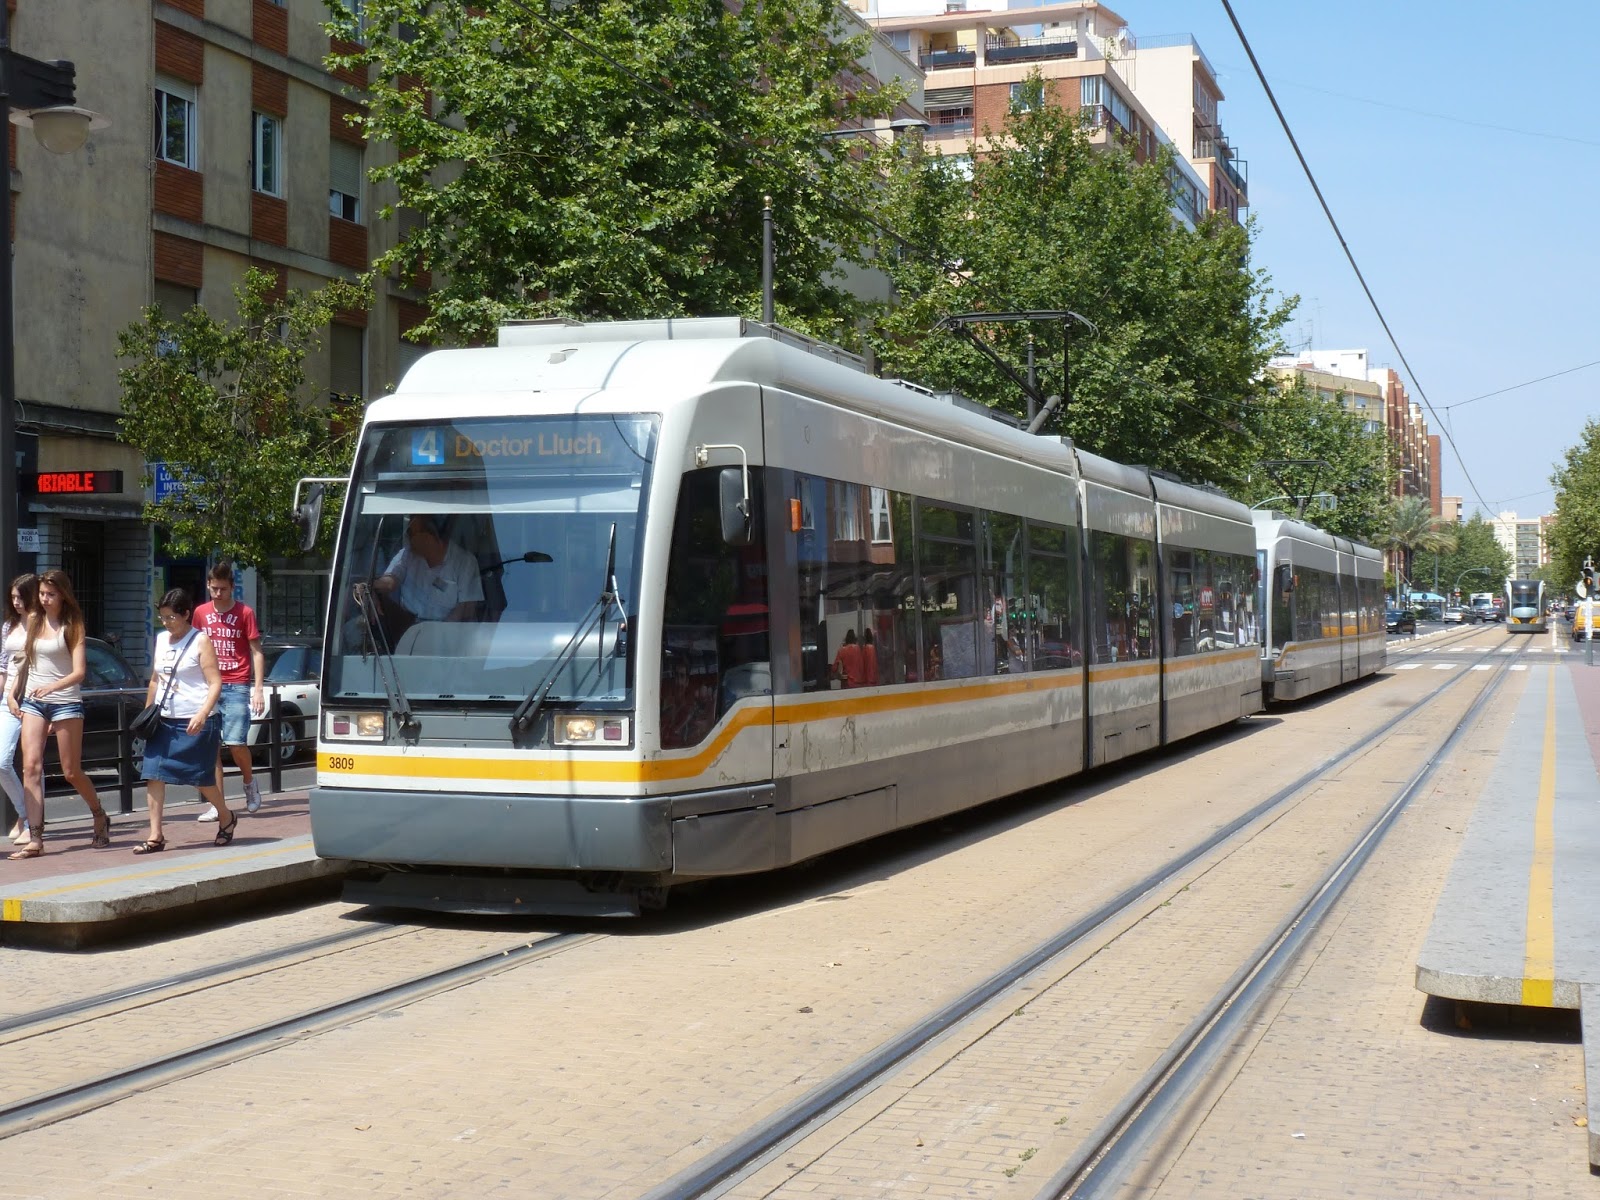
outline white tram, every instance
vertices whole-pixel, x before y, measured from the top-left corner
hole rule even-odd
[[[1289,701],[1350,682],[1381,669],[1386,663],[1386,607],[1383,589],[1383,566],[1381,552],[1273,513],[1257,512],[1255,516],[1263,591],[1261,607],[1266,621],[1263,655],[1263,680],[1268,700]]]
[[[866,372],[852,356],[776,329],[732,318],[585,325],[531,323],[503,328],[498,347],[430,353],[367,412],[335,550],[312,823],[317,853],[361,863],[350,898],[456,911],[634,913],[679,881],[770,870],[1228,723],[1261,708],[1263,611],[1252,514],[1222,495],[1095,457]]]
[[[1507,579],[1505,583],[1506,609],[1506,628],[1508,633],[1544,633],[1547,628],[1547,616],[1544,595],[1544,584],[1542,580],[1532,579]]]

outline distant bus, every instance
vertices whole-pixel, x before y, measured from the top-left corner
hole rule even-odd
[[[1544,596],[1544,581],[1528,579],[1508,579],[1505,584],[1506,600],[1506,623],[1508,632],[1523,632],[1538,633],[1543,632],[1547,629]]]

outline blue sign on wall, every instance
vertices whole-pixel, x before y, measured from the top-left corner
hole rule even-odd
[[[191,477],[185,474],[177,474],[170,470],[165,462],[155,462],[151,464],[153,479],[153,500],[157,503],[180,498],[183,494]]]

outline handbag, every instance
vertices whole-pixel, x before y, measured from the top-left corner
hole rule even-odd
[[[158,702],[144,707],[130,720],[128,728],[132,737],[148,741],[160,727],[162,709],[170,694],[175,682],[176,673],[184,652],[197,634],[198,630],[191,630],[189,635],[178,649],[169,678]]]

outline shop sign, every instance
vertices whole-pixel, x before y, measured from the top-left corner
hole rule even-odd
[[[123,473],[119,470],[76,470],[29,473],[22,476],[23,494],[37,496],[86,495],[122,492]]]

